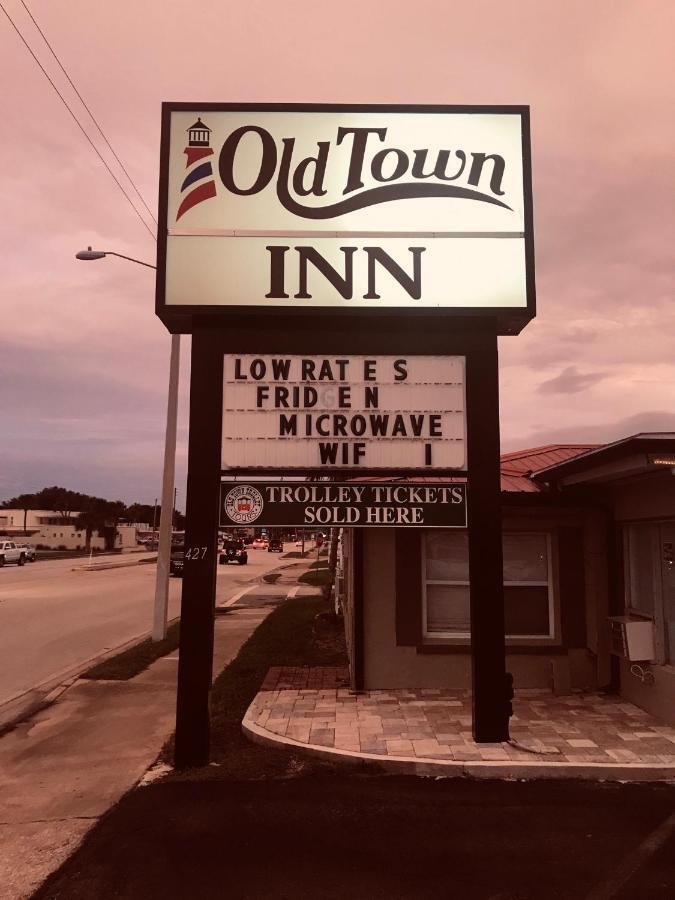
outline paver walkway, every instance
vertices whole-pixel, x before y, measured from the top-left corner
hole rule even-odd
[[[477,744],[472,740],[471,692],[433,689],[350,692],[346,669],[272,668],[246,716],[243,727],[254,740],[297,744],[316,753],[373,759],[390,768],[430,773],[460,764],[468,774],[526,777],[530,775],[651,779],[675,778],[675,728],[664,726],[644,711],[618,697],[595,693],[555,696],[545,691],[523,690],[516,692],[509,743]],[[489,772],[475,770],[486,763]]]

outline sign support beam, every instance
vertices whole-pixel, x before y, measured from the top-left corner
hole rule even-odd
[[[217,554],[216,538],[218,525],[221,439],[223,355],[217,332],[195,329],[192,337],[187,497],[186,508],[185,559],[182,593],[174,764],[178,770],[208,764],[210,749],[210,725],[209,702],[212,678]]]
[[[482,337],[467,356],[467,431],[469,507],[469,553],[473,720],[473,736],[476,743],[508,742],[509,734],[506,688],[505,624],[503,589],[502,531],[500,489],[500,458],[498,360],[497,337],[495,333],[483,332]]]

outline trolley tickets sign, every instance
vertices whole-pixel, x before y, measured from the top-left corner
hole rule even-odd
[[[534,297],[529,124],[528,107],[275,106],[171,103],[163,105],[157,312],[172,330],[190,330],[192,315],[342,312],[426,313],[495,316],[503,333],[518,332],[534,315]]]
[[[369,527],[375,526],[465,528],[467,523],[466,485],[462,483],[435,484],[383,482],[369,484],[341,483],[257,482],[253,483],[223,482],[221,486],[220,527],[245,527],[250,525],[271,527],[330,526]]]
[[[225,355],[224,364],[222,471],[255,469],[297,471],[366,470],[464,470],[466,466],[465,361],[462,356],[351,356]]]

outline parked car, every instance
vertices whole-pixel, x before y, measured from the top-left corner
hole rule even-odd
[[[281,540],[275,539],[271,539],[268,544],[268,549],[267,547],[268,552],[283,552],[283,544]]]
[[[248,555],[242,540],[231,540],[224,542],[223,547],[219,555],[219,564],[225,564],[235,562],[242,566],[248,563]]]
[[[21,549],[12,541],[0,541],[0,566],[14,563],[20,566],[24,565],[26,561],[26,554],[25,550]]]
[[[183,577],[184,567],[184,551],[183,549],[177,550],[171,553],[170,562],[170,575],[173,575],[177,577]]]
[[[31,545],[26,543],[16,545],[19,550],[23,550],[25,552],[26,562],[34,562],[36,559],[36,551],[35,547]]]

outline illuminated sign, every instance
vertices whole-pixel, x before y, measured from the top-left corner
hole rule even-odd
[[[222,469],[252,469],[317,470],[350,469],[463,470],[466,464],[465,357],[425,356],[369,356],[226,355],[224,361]]]
[[[283,107],[164,104],[163,120],[157,312],[173,330],[190,330],[190,316],[241,313],[427,313],[494,316],[503,332],[519,330],[534,314],[534,299],[528,109],[524,107]]]

